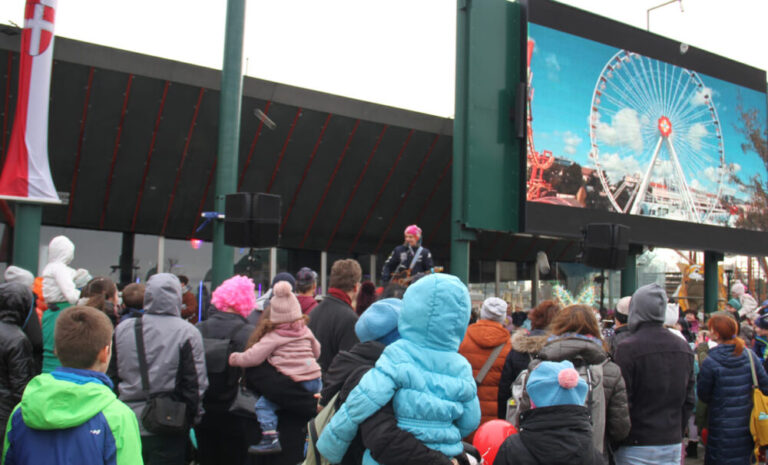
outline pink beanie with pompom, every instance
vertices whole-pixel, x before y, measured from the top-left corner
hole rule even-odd
[[[293,322],[302,318],[301,308],[296,296],[293,293],[290,283],[286,281],[280,281],[274,285],[272,289],[273,295],[270,301],[270,321],[277,324]]]
[[[246,317],[251,313],[256,306],[255,286],[253,281],[247,277],[238,275],[224,281],[212,294],[211,302],[215,307],[221,311],[228,311],[240,314],[241,316]]]

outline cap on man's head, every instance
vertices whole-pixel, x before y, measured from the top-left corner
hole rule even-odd
[[[616,308],[616,312],[623,315],[628,316],[629,314],[629,310],[631,298],[631,296],[625,296],[627,297],[622,297],[618,302]]]
[[[302,284],[310,284],[316,281],[318,276],[317,273],[308,267],[303,267],[297,272],[296,279],[297,284],[301,285]]]
[[[733,298],[729,300],[727,305],[733,308],[738,311],[739,310],[741,310],[742,306],[741,302],[737,299]]]
[[[764,315],[755,319],[754,323],[756,327],[761,329],[768,330],[768,315]]]

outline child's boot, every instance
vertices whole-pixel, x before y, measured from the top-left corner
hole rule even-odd
[[[276,431],[263,432],[261,441],[258,444],[250,446],[248,450],[249,454],[261,455],[274,454],[282,453],[281,445],[279,439],[279,433]]]

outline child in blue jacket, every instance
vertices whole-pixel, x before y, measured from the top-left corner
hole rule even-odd
[[[466,331],[471,311],[471,304],[467,288],[458,278],[445,274],[432,274],[421,279],[409,287],[403,298],[403,307],[398,322],[398,330],[402,338],[386,347],[375,366],[361,380],[321,434],[317,445],[320,453],[332,463],[340,462],[362,422],[392,400],[399,427],[409,432],[429,447],[451,457],[461,454],[463,450],[461,439],[476,429],[481,417],[476,385],[469,362],[457,352]],[[363,465],[372,465],[377,463],[366,450]]]

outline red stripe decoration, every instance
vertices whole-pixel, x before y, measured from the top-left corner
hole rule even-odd
[[[205,88],[200,88],[199,94],[194,109],[192,120],[191,120],[182,154],[179,164],[177,168],[176,176],[168,204],[162,226],[160,236],[164,236],[166,231],[167,225],[175,198],[176,192],[179,184],[184,163],[187,156],[199,113],[200,106],[205,92]]]
[[[89,72],[81,118],[79,135],[73,176],[70,189],[70,195],[67,216],[67,225],[71,225],[71,218],[73,210],[79,171],[79,167],[81,159],[84,140],[85,129],[88,112],[90,97],[95,70],[92,66],[89,70]]]
[[[144,167],[141,183],[139,188],[131,225],[131,232],[135,231],[137,219],[143,196],[145,186],[156,141],[157,135],[162,117],[168,91],[170,84],[169,80],[165,82],[159,108],[157,114],[148,152]]]
[[[110,196],[114,170],[120,145],[120,140],[122,135],[124,123],[134,75],[130,73],[126,86],[119,124],[117,134],[115,140],[110,168],[107,180],[106,190],[100,220],[99,227],[103,229],[105,221],[106,212]]]
[[[414,132],[412,128],[408,133],[408,134],[395,160],[386,177],[384,182],[380,188],[374,201],[369,209],[368,213],[353,241],[348,250],[350,254],[358,242],[371,216],[390,180],[404,153],[409,143]]]
[[[216,170],[218,156],[214,156],[214,160],[211,168],[209,172],[208,178],[203,193],[197,212],[190,237],[194,237],[200,221],[203,208],[208,195],[209,189],[212,184]]]
[[[252,142],[250,146],[248,155],[242,170],[238,184],[238,191],[240,191],[243,183],[244,177],[248,169],[252,159],[254,152],[256,144],[262,132],[264,122],[260,121],[255,134]],[[264,114],[267,115],[272,102],[267,100],[264,110]]]
[[[427,161],[430,157],[437,143],[440,136],[436,135],[419,166],[415,175],[412,179],[405,193],[402,197],[396,209],[378,243],[373,254],[378,254],[386,238],[401,210],[405,204],[416,182],[420,176]]]
[[[382,139],[388,129],[388,125],[384,125],[365,164],[363,169],[356,181],[339,218],[336,223],[327,243],[325,250],[329,250],[341,223],[346,214],[351,203],[354,198],[374,156],[377,151]]]
[[[7,68],[5,92],[3,110],[2,139],[0,149],[2,152],[2,158],[0,161],[0,167],[4,162],[7,149],[7,137],[9,114],[10,93],[11,89],[12,65],[12,54],[7,51]]]
[[[433,188],[423,204],[418,214],[416,219],[415,224],[419,224],[426,210],[435,194],[449,170],[452,164],[452,159],[450,159],[448,163],[444,168],[437,180]]]
[[[299,118],[302,112],[302,108],[299,107],[293,120],[283,145],[277,161],[272,173],[271,177],[266,189],[266,193],[270,193],[274,182],[279,171],[279,169],[295,128]]]
[[[316,154],[323,139],[325,132],[333,115],[329,113],[326,118],[320,133],[311,153],[301,178],[295,190],[287,210],[283,218],[280,230],[280,233],[282,233],[291,214],[292,210],[295,205],[299,192],[300,192]]]
[[[432,242],[438,231],[440,231],[442,226],[449,217],[451,211],[451,207],[450,203],[449,203],[439,218],[437,223],[431,228],[432,230],[426,240],[426,243],[432,243]]]
[[[329,191],[337,174],[342,162],[346,156],[352,140],[360,124],[359,118],[355,123],[346,142],[342,152],[338,159],[335,167],[327,183],[324,191],[311,219],[307,229],[299,246],[299,248],[303,247],[313,227],[321,208],[325,201]]]

